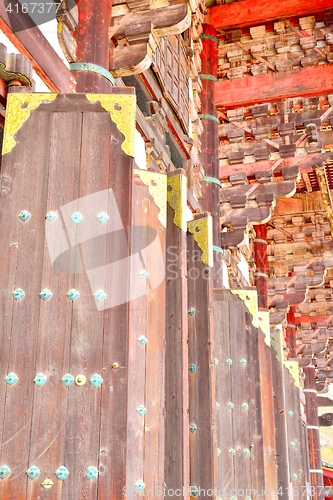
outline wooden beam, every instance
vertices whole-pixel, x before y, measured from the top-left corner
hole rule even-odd
[[[254,77],[226,80],[215,83],[215,103],[217,107],[228,108],[234,108],[267,102],[277,101],[286,98],[309,96],[328,94],[333,92],[333,65],[323,65],[319,66],[304,68],[297,70],[267,74]]]
[[[12,30],[11,25],[11,20],[6,9],[5,2],[0,2],[0,28],[5,35],[21,54],[26,57],[32,62],[33,68],[50,90],[56,92],[72,92],[75,86],[72,80],[72,74],[62,61],[39,29],[39,28],[31,24],[32,22],[29,16],[21,11],[15,15],[15,34]]]
[[[253,0],[244,0],[240,3],[236,2],[229,5],[221,5],[210,8],[209,15],[209,22],[217,29],[239,28],[247,26],[256,25],[270,21],[284,19],[290,17],[300,17],[308,15],[313,15],[317,13],[332,9],[332,4],[331,0],[318,0],[314,2],[311,0],[282,0],[278,2],[272,2],[269,0],[263,0],[260,2],[253,2]]]
[[[281,173],[282,168],[291,166],[298,165],[301,173],[308,173],[313,171],[312,167],[325,161],[330,157],[332,157],[332,153],[320,153],[316,154],[310,154],[302,156],[284,158],[280,164],[274,169],[274,173],[277,174]],[[276,160],[259,161],[251,163],[242,163],[233,165],[219,166],[219,180],[227,180],[231,174],[238,172],[246,172],[247,176],[251,177],[254,176],[256,171],[261,170],[269,170],[273,168],[276,163]]]

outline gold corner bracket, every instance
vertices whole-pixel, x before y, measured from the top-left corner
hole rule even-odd
[[[162,225],[162,226],[166,228],[167,216],[167,177],[166,175],[139,169],[134,169],[134,175],[136,175],[140,178],[141,182],[147,186],[148,190],[154,201],[156,205],[159,209],[158,219]]]
[[[238,295],[252,316],[252,323],[255,328],[260,328],[264,335],[264,339],[266,344],[270,347],[270,330],[269,315],[268,311],[258,311],[258,303],[257,290],[244,290],[236,289],[234,290],[230,290],[233,295]]]
[[[212,219],[211,215],[206,215],[208,216],[198,218],[191,221],[187,222],[187,227],[188,231],[192,234],[199,247],[202,251],[201,259],[203,263],[213,268],[213,255],[212,232]]]
[[[185,232],[187,231],[187,220],[186,216],[187,200],[187,180],[185,175],[181,174],[173,175],[167,178],[167,200],[170,206],[174,211],[174,218],[173,220],[175,225]]]

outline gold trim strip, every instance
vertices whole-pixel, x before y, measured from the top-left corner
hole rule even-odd
[[[237,295],[241,299],[252,316],[252,323],[255,328],[260,328],[264,335],[264,340],[267,345],[270,346],[270,330],[269,315],[268,311],[258,311],[258,305],[257,290],[244,290],[237,289],[233,290],[230,290],[232,294]]]
[[[297,361],[284,361],[284,365],[294,380],[294,385],[298,388],[300,388],[299,371],[299,365]]]

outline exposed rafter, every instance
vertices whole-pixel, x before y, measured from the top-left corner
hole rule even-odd
[[[260,2],[253,2],[253,0],[244,0],[241,2],[236,2],[229,5],[221,5],[210,8],[210,22],[216,29],[239,28],[247,26],[256,25],[269,21],[291,17],[311,15],[333,8],[331,0],[318,0],[314,2],[310,0],[282,0],[278,2],[272,2],[269,0],[263,0]]]

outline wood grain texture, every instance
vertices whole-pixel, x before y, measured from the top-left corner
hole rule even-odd
[[[173,490],[185,488],[182,498],[188,499],[189,473],[189,401],[188,390],[189,378],[195,374],[188,372],[189,361],[188,356],[188,312],[186,254],[187,247],[186,238],[186,233],[174,223],[174,211],[168,203],[167,218],[166,243],[167,247],[166,256],[166,331],[165,376],[165,409],[166,413],[165,424],[165,482],[168,488]],[[184,175],[184,171],[178,170],[168,175]],[[167,494],[165,498],[173,498]]]
[[[217,470],[216,413],[215,403],[216,401],[214,367],[213,363],[214,343],[214,336],[212,312],[210,306],[212,299],[212,290],[209,275],[212,270],[201,262],[201,251],[198,247],[192,235],[188,234],[187,244],[188,248],[188,306],[195,309],[195,314],[189,317],[189,364],[196,364],[196,370],[189,378],[190,425],[194,423],[197,427],[196,432],[190,434],[190,477],[191,485],[205,490],[214,488],[217,483]]]
[[[210,22],[216,29],[235,28],[240,28],[245,26],[258,25],[265,22],[293,17],[300,17],[326,11],[332,7],[330,0],[319,0],[314,4],[309,0],[283,0],[280,2],[272,4],[269,0],[265,0],[259,3],[254,2],[250,0],[244,0],[243,4],[234,3],[227,5],[221,5],[210,8],[209,15]]]
[[[1,295],[3,356],[1,367],[2,381],[9,371],[16,373],[20,380],[13,386],[6,385],[3,381],[1,392],[1,426],[2,432],[1,463],[6,464],[11,470],[11,476],[0,485],[2,498],[6,499],[26,498],[27,477],[25,473],[28,467],[28,454],[32,421],[34,386],[33,380],[36,374],[36,357],[38,346],[38,332],[40,301],[39,295],[41,283],[44,248],[44,218],[40,216],[46,205],[46,200],[49,152],[48,145],[44,140],[45,134],[50,134],[50,117],[46,115],[35,121],[32,129],[26,122],[16,136],[22,147],[16,148],[3,157],[1,205],[1,217],[3,226],[8,228],[1,237],[2,255],[1,265],[2,291]],[[17,288],[22,288],[26,295],[22,301],[15,302],[11,292]],[[31,219],[24,223],[17,217],[22,210],[28,210],[32,215]],[[46,169],[38,169],[32,176],[31,165],[45,165]]]
[[[215,84],[215,103],[217,107],[234,108],[278,100],[288,98],[319,95],[332,93],[333,89],[333,70],[332,65],[324,65],[316,67],[308,67],[303,69],[264,75],[248,78],[242,78],[220,81]]]

